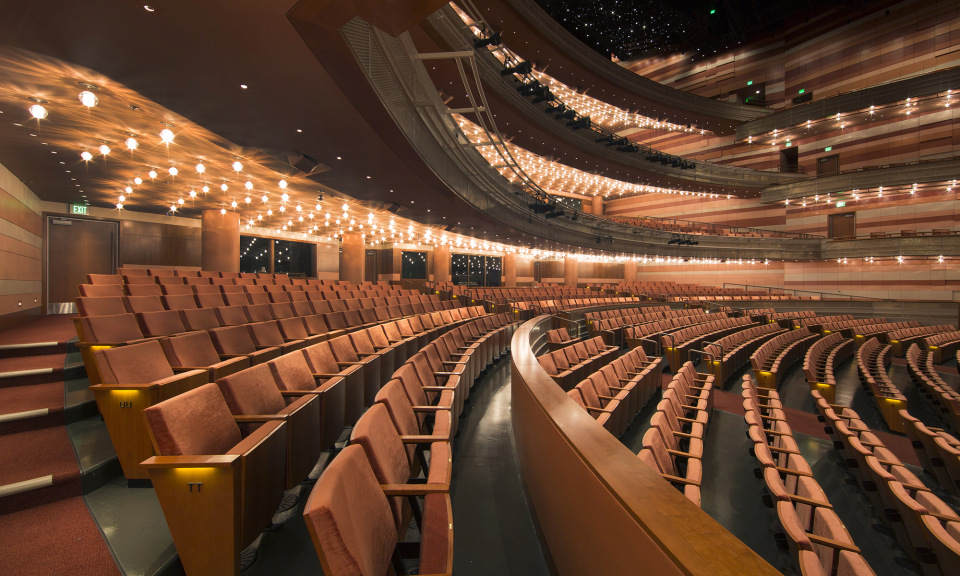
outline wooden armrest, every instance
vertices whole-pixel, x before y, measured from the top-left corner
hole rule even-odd
[[[788,454],[802,454],[798,451],[780,448],[776,447],[768,446],[768,449],[772,452]]]
[[[698,436],[692,434],[680,432],[672,432],[673,435],[677,437],[683,438],[694,439],[698,439],[702,437]]]
[[[960,521],[956,516],[952,517],[937,513],[927,511],[927,515],[934,517],[943,522],[956,522]]]
[[[247,357],[249,355],[247,354],[218,354],[221,359],[223,360],[237,358]]]
[[[172,370],[176,373],[186,372],[196,370],[208,371],[210,367],[206,366],[179,366],[177,367],[171,366]]]
[[[795,470],[787,468],[779,467],[775,466],[774,469],[781,473],[794,476],[803,477],[813,477],[812,474]]]
[[[274,420],[285,420],[286,416],[276,415],[234,415],[233,418],[238,423],[243,423],[264,422]]]
[[[342,374],[333,374],[317,373],[313,373],[312,375],[315,379],[326,378],[341,377],[344,375]]]
[[[381,484],[380,486],[386,496],[421,496],[431,494],[444,493],[448,493],[450,488],[449,484],[431,484]]]
[[[843,551],[860,552],[859,548],[854,545],[807,532],[808,539],[813,543],[826,546]]]
[[[469,363],[466,361],[455,361],[457,362],[451,361],[442,361],[441,363],[445,365],[466,365]]]
[[[448,442],[450,439],[446,437],[427,435],[407,435],[399,437],[403,444],[430,444],[436,442]]]
[[[426,391],[441,391],[439,392],[450,390],[455,390],[455,387],[441,386],[422,386],[421,388]]]
[[[458,376],[462,375],[461,373],[453,372],[434,372],[433,375],[436,376]]]
[[[699,459],[699,458],[690,453],[671,449],[667,449],[667,452],[672,455],[684,457],[684,458]]]
[[[815,507],[821,507],[825,508],[832,509],[832,505],[827,502],[823,502],[800,496],[796,495],[787,494],[788,499],[794,502],[805,504]]]
[[[660,474],[664,479],[672,482],[700,486],[700,482],[694,480],[683,478],[676,476],[665,474]]]
[[[585,409],[589,412],[595,412],[600,413],[613,414],[613,411],[608,409],[602,409],[590,407],[585,407]]]
[[[140,463],[145,468],[151,468],[155,469],[172,468],[215,467],[229,467],[243,456],[238,454],[236,455],[196,455],[174,456],[153,456]]]
[[[363,362],[339,362],[338,360],[337,365],[340,366],[363,365]]]

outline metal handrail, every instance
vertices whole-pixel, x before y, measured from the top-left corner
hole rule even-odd
[[[657,357],[662,357],[662,349],[660,341],[647,338],[641,338],[639,342],[649,342],[654,344],[654,348]]]

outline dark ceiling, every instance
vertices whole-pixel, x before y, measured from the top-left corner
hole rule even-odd
[[[687,0],[680,2],[653,0],[535,0],[547,13],[585,44],[606,57],[613,55],[622,60],[689,52],[693,60],[706,57],[742,44],[773,36],[783,31],[785,27],[795,25],[806,15],[831,10],[835,12],[834,19],[841,22],[845,16],[879,3],[868,0],[809,0],[803,3],[792,0]]]

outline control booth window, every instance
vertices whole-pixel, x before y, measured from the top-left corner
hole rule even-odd
[[[427,279],[427,252],[401,251],[401,279]]]
[[[496,287],[501,285],[502,258],[498,257],[458,254],[452,254],[451,259],[451,276],[453,283],[459,285]]]
[[[247,273],[267,273],[270,268],[271,253],[270,252],[270,240],[251,236],[240,236],[240,272]]]

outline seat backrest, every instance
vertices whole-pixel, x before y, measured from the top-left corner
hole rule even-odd
[[[128,313],[110,315],[85,317],[81,318],[81,330],[89,343],[119,343],[142,339],[143,335],[134,315]]]
[[[328,341],[323,341],[303,349],[303,354],[312,372],[320,374],[335,374],[341,371],[337,363],[337,360]]]
[[[324,574],[338,575],[343,574],[381,575],[387,573],[397,538],[396,528],[392,520],[391,509],[361,446],[354,445],[344,448],[323,473],[311,493],[304,510],[304,518],[318,554]]]
[[[355,424],[350,439],[350,443],[362,446],[379,483],[384,484],[403,484],[408,483],[411,471],[406,450],[385,406],[375,402]],[[389,499],[395,523],[398,528],[402,525],[401,500],[395,497]]]
[[[275,387],[284,390],[314,390],[317,386],[315,378],[305,355],[305,350],[297,350],[283,355],[268,362],[269,369],[275,382]]]
[[[146,384],[174,376],[174,372],[166,358],[159,342],[154,339],[143,343],[121,346],[100,350],[94,352],[103,382],[111,384],[121,383]]]
[[[419,434],[419,423],[402,383],[399,379],[392,379],[375,395],[375,402],[384,404],[390,416],[396,430],[402,435],[414,435]]]
[[[217,385],[207,384],[169,399],[147,408],[143,411],[154,447],[158,455],[164,456],[185,455],[220,455],[225,454],[242,440],[240,431]]]
[[[161,340],[161,346],[171,366],[180,367],[184,366],[193,367],[202,367],[211,366],[220,362],[220,358],[209,334],[205,331],[198,331]]]
[[[120,297],[124,295],[122,285],[118,283],[114,284],[83,284],[79,285],[79,290],[80,296],[87,297]]]
[[[221,327],[221,325],[214,310],[209,308],[200,308],[196,309],[187,309],[179,311],[181,318],[186,329],[191,331],[202,330],[208,330]]]
[[[216,384],[220,389],[231,413],[236,415],[249,414],[276,414],[285,408],[286,404],[275,383],[274,378],[269,367],[264,364],[258,364],[217,380]]]
[[[166,310],[163,311],[140,313],[136,315],[144,335],[150,337],[169,336],[186,332],[179,312],[175,310]]]
[[[78,297],[76,300],[78,311],[81,316],[97,316],[123,314],[127,312],[122,297]]]

